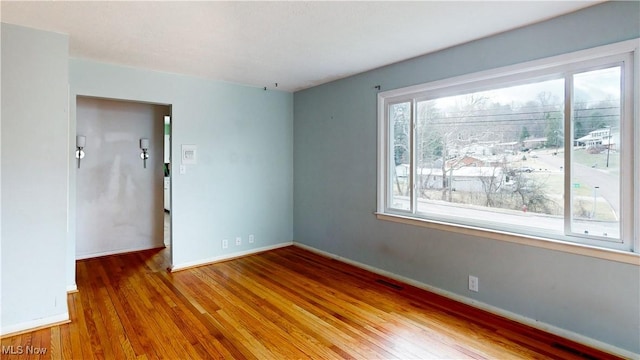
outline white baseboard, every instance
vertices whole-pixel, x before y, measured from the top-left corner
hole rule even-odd
[[[0,329],[0,336],[4,336],[32,331],[39,329],[44,328],[58,324],[67,322],[70,320],[68,311],[64,313],[60,314],[29,321],[13,325],[5,326]]]
[[[71,285],[67,285],[66,290],[68,294],[78,292],[77,284],[73,284]]]
[[[290,241],[273,245],[257,248],[247,250],[213,257],[195,261],[178,264],[173,264],[170,271],[177,271],[184,270],[190,268],[201,266],[245,256],[254,254],[275,249],[293,245],[293,242]]]
[[[532,319],[497,307],[442,289],[399,275],[368,265],[305,245],[294,241],[293,245],[301,248],[357,267],[425,290],[448,298],[456,301],[488,312],[508,319],[546,332],[555,335],[589,346],[596,349],[626,358],[635,359],[640,359],[640,354],[635,353],[595,339],[549,324]]]
[[[162,244],[149,247],[132,248],[113,250],[101,252],[86,254],[76,254],[76,260],[81,260],[98,257],[106,256],[110,255],[123,254],[133,252],[163,248],[165,244]]]

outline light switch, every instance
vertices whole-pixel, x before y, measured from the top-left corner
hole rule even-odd
[[[198,146],[194,145],[183,144],[181,148],[182,155],[181,162],[183,164],[193,165],[197,164],[197,147]]]

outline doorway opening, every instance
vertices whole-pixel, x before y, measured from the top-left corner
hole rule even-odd
[[[165,183],[168,178],[167,189],[170,195],[170,141],[165,144],[165,117],[169,117],[170,126],[171,106],[91,97],[78,96],[76,100],[76,134],[83,144],[83,156],[77,161],[76,190],[76,259],[80,259],[164,247],[171,244],[170,215],[168,220],[169,226],[165,231],[165,214],[171,214],[171,201],[164,202]]]
[[[171,247],[171,170],[171,115],[169,114],[164,116],[163,120],[164,122],[164,136],[163,140],[164,158],[164,164],[163,168],[164,172],[164,198],[163,202],[164,206],[164,243],[165,247]]]

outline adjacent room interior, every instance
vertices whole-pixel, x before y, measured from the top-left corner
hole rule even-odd
[[[164,193],[165,182],[171,181],[165,175],[165,164],[169,163],[164,155],[165,139],[165,117],[170,117],[170,106],[79,97],[76,102],[76,131],[83,139],[83,158],[78,161],[76,176],[76,259],[82,259],[160,247],[168,244],[165,240],[165,223],[170,223],[170,201]]]
[[[0,330],[3,358],[296,358],[640,358],[640,166],[639,145],[640,1],[535,2],[3,2],[1,23]]]

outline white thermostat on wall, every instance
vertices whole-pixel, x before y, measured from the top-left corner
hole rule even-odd
[[[181,163],[185,165],[193,165],[197,164],[197,146],[195,145],[187,145],[183,144],[181,147],[182,152]]]

